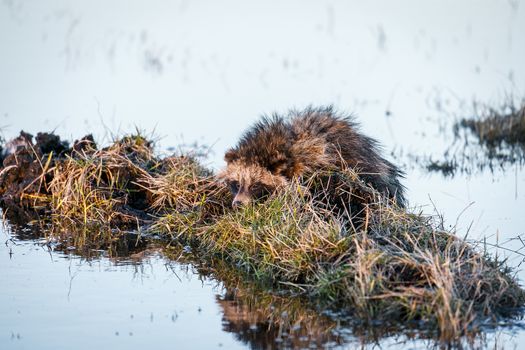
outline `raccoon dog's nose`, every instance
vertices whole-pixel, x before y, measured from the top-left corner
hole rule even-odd
[[[234,200],[232,203],[232,207],[235,208],[240,208],[238,207],[242,206],[243,203],[242,202],[238,200]]]

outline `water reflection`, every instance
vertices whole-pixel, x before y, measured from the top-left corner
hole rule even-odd
[[[234,333],[236,338],[244,343],[249,344],[252,349],[293,348],[321,348],[329,346],[342,345],[346,343],[343,337],[334,332],[338,325],[337,321],[321,315],[311,310],[306,310],[299,300],[280,300],[267,295],[260,296],[248,294],[242,289],[229,289],[222,295],[215,297],[223,312],[223,329],[228,332]]]

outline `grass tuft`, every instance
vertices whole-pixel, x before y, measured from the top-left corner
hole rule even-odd
[[[136,227],[145,215],[138,215],[140,210],[146,207],[144,191],[133,182],[148,172],[150,167],[154,167],[156,162],[153,157],[152,144],[139,135],[123,137],[109,147],[99,150],[89,146],[79,151],[73,151],[62,159],[44,175],[50,178],[47,185],[47,191],[50,195],[50,205],[52,221],[53,233],[63,238],[67,237],[72,239],[75,245],[89,244],[91,242],[108,243],[118,238],[122,228]]]

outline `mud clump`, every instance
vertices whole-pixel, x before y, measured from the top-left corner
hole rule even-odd
[[[71,152],[80,153],[91,153],[97,149],[97,146],[95,142],[92,134],[89,134],[78,140],[75,140],[71,149]]]
[[[42,177],[42,166],[38,161],[33,151],[25,148],[21,148],[15,152],[17,153],[9,154],[3,162],[3,168],[0,173],[0,185],[1,201],[8,204],[21,203],[37,195],[43,191],[38,180]]]
[[[98,150],[92,135],[88,135],[74,142],[72,148],[67,141],[62,141],[59,136],[52,133],[38,133],[35,138],[22,130],[19,136],[2,146],[2,168],[0,172],[0,204],[7,206],[18,206],[34,209],[49,209],[49,204],[54,209],[62,209],[68,198],[64,197],[60,200],[61,204],[54,208],[53,201],[59,195],[65,195],[65,192],[58,193],[61,178],[64,185],[71,185],[77,181],[85,181],[84,194],[79,186],[69,188],[69,194],[76,192],[85,195],[97,192],[104,193],[103,198],[122,205],[112,207],[118,217],[126,218],[115,224],[122,224],[131,220],[136,223],[136,218],[146,218],[145,214],[141,212],[148,206],[144,189],[134,184],[143,169],[147,167],[148,162],[154,162],[150,141],[143,143],[141,138],[125,137],[104,150]],[[93,175],[87,182],[85,177],[77,177]],[[91,169],[93,174],[86,174]]]
[[[35,207],[35,202],[49,194],[46,184],[50,179],[49,175],[47,171],[54,166],[58,160],[66,159],[65,157],[81,149],[79,141],[76,141],[74,147],[70,149],[68,141],[62,141],[59,136],[53,133],[41,132],[37,133],[35,139],[32,134],[21,131],[19,136],[11,140],[0,147],[1,153],[2,168],[0,172],[0,203],[9,204],[27,205],[30,200]],[[83,139],[91,141],[94,146],[93,137],[90,135]]]
[[[59,136],[52,133],[43,133],[39,132],[35,138],[36,140],[36,146],[43,155],[53,153],[57,155],[60,155],[65,152],[69,150],[69,143],[66,141],[61,141]]]
[[[22,131],[18,137],[6,143],[2,149],[2,163],[3,167],[0,173],[0,202],[8,204],[27,204],[28,201],[37,201],[41,196],[47,193],[42,183],[45,179],[43,175],[46,168],[52,165],[54,159],[53,155],[61,154],[67,150],[68,143],[60,141],[59,137],[51,133],[38,133],[36,139],[36,143],[33,143],[33,135]],[[48,158],[46,163],[45,161],[46,156]]]

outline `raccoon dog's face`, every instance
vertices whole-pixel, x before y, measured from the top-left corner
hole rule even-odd
[[[278,188],[286,183],[286,179],[281,176],[272,174],[270,171],[256,164],[244,164],[239,161],[233,161],[228,163],[227,167],[217,176],[228,185],[233,197],[232,206],[235,208],[249,203],[255,200],[263,199],[272,193]]]

